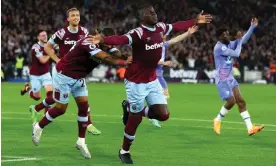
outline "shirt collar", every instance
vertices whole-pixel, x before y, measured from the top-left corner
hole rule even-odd
[[[67,28],[69,32],[73,33],[77,33],[78,31],[78,27],[77,30],[71,30],[69,26]]]
[[[44,47],[45,44],[44,44],[39,41],[38,40],[38,44],[42,47]]]
[[[153,28],[149,27],[146,26],[142,24],[141,26],[144,28],[149,30],[150,31],[155,31],[156,29],[155,25]]]

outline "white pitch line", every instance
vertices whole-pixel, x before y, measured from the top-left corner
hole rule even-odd
[[[26,158],[16,157],[18,158],[14,157],[13,159],[3,160],[4,159],[1,160],[2,164],[4,162],[10,162],[25,161],[40,160],[39,158]],[[6,158],[12,158],[12,156],[7,157],[7,155]],[[5,156],[1,156],[3,157],[1,158],[5,158]]]
[[[171,117],[170,120],[185,121],[191,121],[206,122],[213,122],[213,120],[199,119],[191,119],[181,118],[177,118]],[[112,117],[121,118],[121,116],[115,115],[108,115],[100,114],[96,114],[91,116],[94,117],[92,116],[97,117]],[[26,114],[30,115],[30,113],[24,112],[2,112],[2,114],[20,114],[24,115]],[[239,124],[244,124],[244,122],[240,122],[228,121],[223,121],[223,123]],[[276,125],[274,124],[270,124],[256,123],[258,124],[262,124],[266,126],[272,127],[276,127]],[[68,114],[71,115],[75,116],[78,114]]]
[[[100,123],[115,124],[122,124],[122,122],[118,122],[104,121],[94,121],[92,122]],[[6,119],[25,120],[30,121],[30,119],[26,118],[18,118],[6,117],[2,117],[2,119]],[[195,128],[202,128],[213,129],[213,127],[203,126],[190,126],[188,127]],[[226,128],[226,127],[222,129],[237,130],[243,130],[243,131],[247,129],[243,128],[236,128],[228,127]],[[173,127],[183,127],[183,125],[171,125],[168,124],[164,126]],[[66,122],[77,122],[73,120],[66,120],[62,119],[64,120],[59,120],[57,121]],[[276,130],[266,129],[265,130],[265,131],[276,132]],[[145,124],[148,125],[152,125],[150,124]]]
[[[27,158],[29,157],[17,156],[2,156],[2,158],[15,158],[20,159]]]

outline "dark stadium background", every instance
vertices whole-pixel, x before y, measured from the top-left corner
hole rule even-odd
[[[214,67],[212,50],[216,42],[215,33],[215,29],[222,26],[230,29],[228,30],[242,30],[244,33],[250,25],[250,21],[253,16],[259,18],[259,25],[250,39],[247,44],[243,46],[242,52],[240,58],[235,60],[236,76],[240,82],[272,82],[276,83],[275,73],[276,69],[272,68],[276,61],[276,3],[272,0],[247,0],[243,1],[231,0],[163,0],[142,1],[120,0],[62,0],[58,1],[28,0],[1,0],[2,4],[1,17],[1,28],[2,32],[1,37],[1,59],[2,80],[20,82],[28,80],[28,66],[30,63],[30,49],[32,44],[36,42],[36,31],[39,29],[45,29],[48,33],[48,37],[57,30],[66,25],[66,12],[68,8],[75,7],[79,8],[81,12],[81,25],[86,27],[91,31],[96,28],[111,27],[115,29],[117,34],[123,34],[127,32],[138,25],[135,12],[138,6],[145,3],[152,4],[158,14],[159,21],[170,23],[180,20],[187,20],[195,17],[202,10],[213,15],[214,19],[211,25],[202,25],[199,32],[183,42],[171,47],[168,51],[166,59],[171,59],[177,64],[173,70],[165,69],[165,78],[172,81],[185,81],[187,80],[209,82],[212,77],[212,72]],[[101,80],[114,81],[118,80],[114,69],[103,67],[91,75],[91,81],[96,80]],[[24,57],[24,65],[23,69],[16,69],[16,62],[18,57]],[[132,50],[128,47],[121,47],[122,52],[130,55]],[[176,71],[180,74],[175,75]]]

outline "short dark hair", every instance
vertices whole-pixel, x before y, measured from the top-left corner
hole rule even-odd
[[[137,11],[137,15],[138,19],[141,19],[143,12],[144,9],[148,8],[152,8],[152,6],[148,4],[147,4],[140,6]]]
[[[228,30],[225,28],[220,28],[216,30],[216,36],[219,37],[225,32]]]
[[[67,17],[69,17],[69,13],[72,11],[80,11],[76,8],[75,7],[68,9],[66,13],[67,15]]]
[[[101,32],[99,33],[101,33],[105,36],[111,36],[115,35],[115,32],[113,28],[109,27],[104,27],[106,28],[103,28]]]
[[[46,32],[45,30],[41,29],[37,30],[37,34],[36,32],[37,36],[39,36],[40,33],[45,31]]]

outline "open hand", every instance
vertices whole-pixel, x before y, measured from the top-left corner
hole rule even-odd
[[[131,64],[132,62],[132,56],[128,56],[126,62],[127,64]]]
[[[209,14],[203,15],[203,11],[204,13],[203,9],[200,14],[197,16],[196,21],[196,22],[200,24],[203,23],[210,23],[212,20],[212,16]]]
[[[166,61],[163,63],[163,67],[164,66],[172,67],[173,66],[173,62],[171,61]]]
[[[198,26],[195,25],[191,27],[188,29],[188,32],[190,35],[194,33],[198,30]]]
[[[252,18],[251,22],[251,26],[252,25],[258,26],[258,20],[255,16],[255,18]]]

